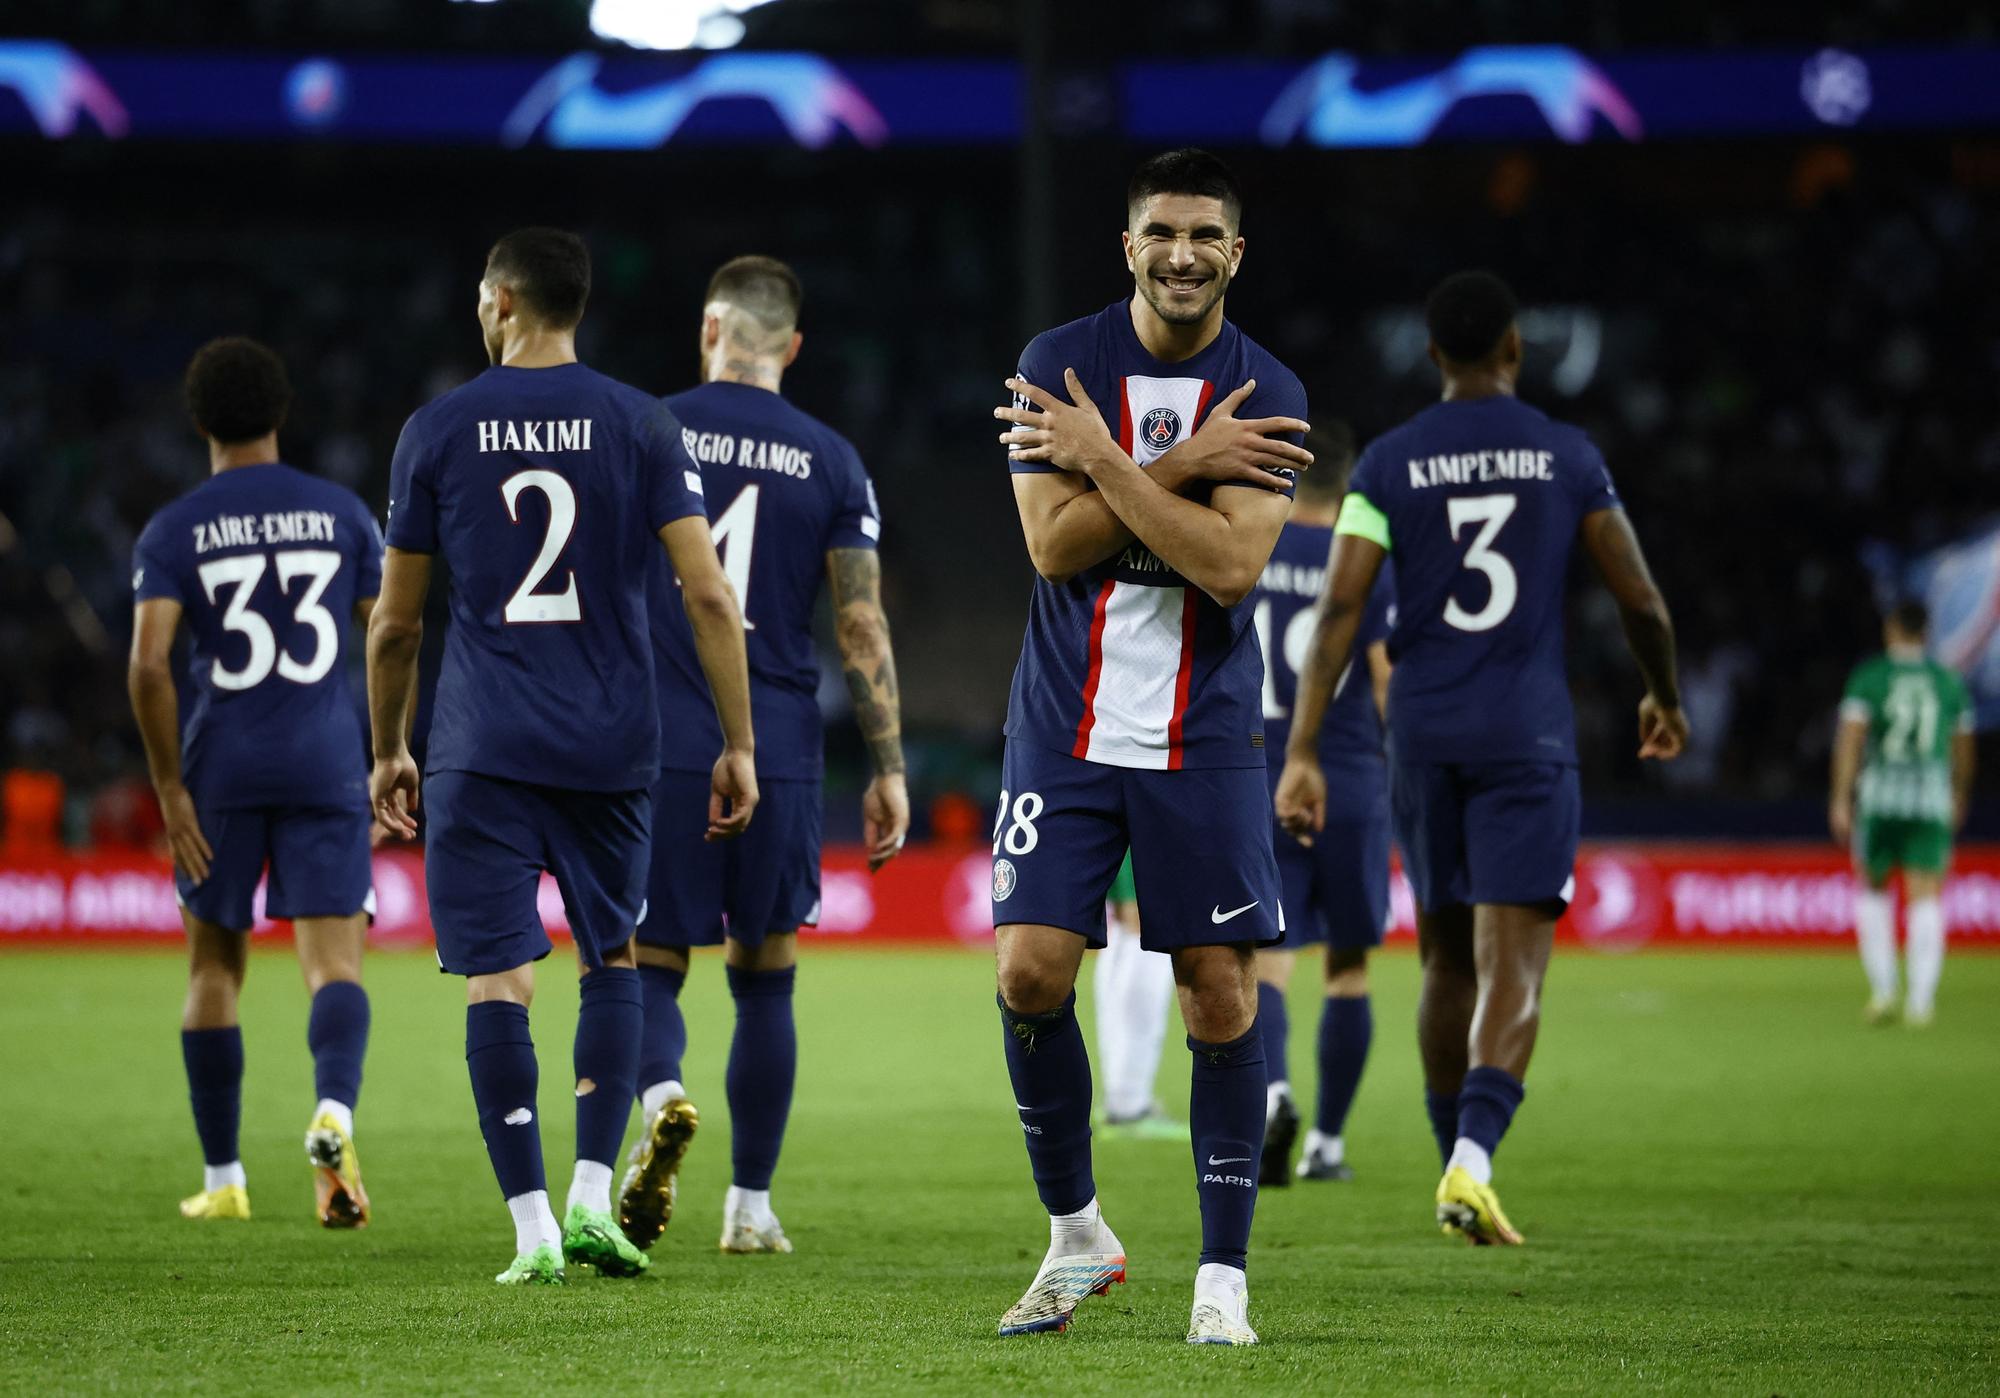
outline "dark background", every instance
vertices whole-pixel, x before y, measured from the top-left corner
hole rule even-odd
[[[144,768],[123,698],[130,545],[149,512],[202,477],[207,460],[180,407],[179,376],[194,347],[218,333],[252,333],[282,351],[299,391],[286,458],[356,488],[379,513],[396,433],[411,410],[484,366],[472,305],[486,246],[527,221],[573,225],[591,240],[598,280],[581,347],[595,367],[661,393],[692,383],[701,289],[716,263],[748,250],[786,257],[806,281],[805,349],[786,392],[854,439],[875,474],[885,515],[883,557],[920,812],[944,791],[988,800],[1031,577],[988,412],[1029,333],[1130,293],[1117,242],[1131,150],[1087,116],[1023,151],[679,150],[632,153],[0,142],[0,759],[62,774],[77,840]],[[1877,642],[1876,589],[1863,553],[1940,543],[2000,506],[2000,321],[1989,287],[2000,253],[2000,140],[1977,132],[1915,137],[1626,146],[1444,147],[1394,152],[1225,151],[1248,187],[1247,254],[1229,313],[1305,379],[1315,420],[1346,418],[1364,441],[1435,396],[1417,318],[1429,285],[1462,265],[1494,267],[1532,307],[1526,398],[1589,429],[1603,448],[1675,613],[1696,747],[1677,767],[1642,771],[1631,757],[1638,686],[1607,601],[1579,575],[1571,615],[1572,670],[1594,827],[1693,834],[1816,833],[1835,704],[1847,669]],[[1470,43],[1560,40],[1595,50],[1785,41],[1987,40],[1988,22],[1956,5],[1757,6],[1753,15],[1623,4],[1341,5],[1304,0],[1139,6],[783,0],[746,16],[752,45],[863,53],[983,53],[1044,59],[1052,101],[1119,56],[1435,52]],[[89,44],[561,50],[590,45],[580,4],[215,3],[162,7],[87,1],[10,13],[6,28]],[[850,790],[864,770],[834,684],[831,784]],[[1027,217],[1032,175],[1049,196]]]

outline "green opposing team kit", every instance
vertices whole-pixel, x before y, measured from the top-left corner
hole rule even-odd
[[[1880,885],[1895,868],[1941,874],[1948,868],[1954,823],[1951,752],[1954,735],[1968,728],[1972,713],[1970,696],[1961,678],[1946,666],[1928,658],[1881,655],[1860,664],[1849,679],[1842,705],[1843,717],[1867,720],[1868,729],[1865,753],[1857,788],[1854,832],[1856,854],[1871,883]]]

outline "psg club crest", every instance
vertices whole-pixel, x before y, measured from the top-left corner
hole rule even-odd
[[[1146,444],[1157,452],[1163,451],[1176,441],[1181,431],[1181,419],[1175,410],[1165,407],[1157,407],[1146,413],[1141,422],[1141,437]]]
[[[1003,858],[995,861],[993,868],[992,889],[992,900],[998,902],[1006,900],[1016,888],[1017,876],[1015,868],[1009,860]]]

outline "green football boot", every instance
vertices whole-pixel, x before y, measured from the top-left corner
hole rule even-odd
[[[632,1277],[648,1271],[650,1258],[626,1238],[614,1216],[608,1211],[591,1210],[578,1203],[570,1208],[564,1221],[562,1246],[564,1258],[569,1262],[591,1267],[606,1277]]]
[[[496,1276],[495,1281],[502,1285],[564,1285],[566,1280],[562,1257],[554,1247],[544,1244],[531,1251],[518,1255],[504,1272]]]

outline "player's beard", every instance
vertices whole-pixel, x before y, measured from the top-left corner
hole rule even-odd
[[[1196,325],[1204,321],[1224,297],[1230,280],[1229,274],[1225,271],[1217,274],[1210,282],[1210,294],[1195,307],[1184,303],[1177,304],[1164,298],[1162,291],[1152,275],[1147,275],[1139,279],[1140,293],[1163,322],[1173,325]]]

